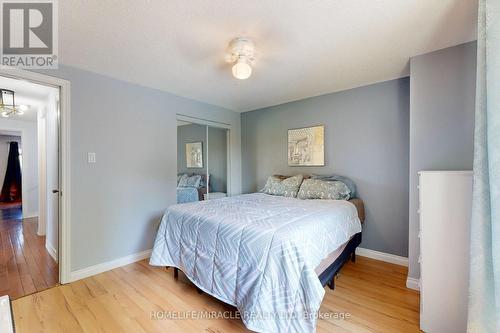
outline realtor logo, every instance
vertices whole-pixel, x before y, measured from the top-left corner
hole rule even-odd
[[[1,29],[1,62],[2,66],[7,66],[25,68],[57,68],[57,4],[56,0],[42,0],[34,1],[26,0],[22,1],[16,0],[0,0],[1,10],[0,16],[2,20]]]

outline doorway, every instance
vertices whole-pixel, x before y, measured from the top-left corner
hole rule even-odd
[[[8,294],[11,300],[55,286],[60,282],[59,261],[59,194],[59,114],[60,94],[58,88],[8,77],[0,76],[0,90],[9,92],[12,98],[4,99],[0,120],[0,184],[3,190],[0,199],[0,247],[4,256],[0,258],[0,280],[6,283],[0,283],[0,295]]]

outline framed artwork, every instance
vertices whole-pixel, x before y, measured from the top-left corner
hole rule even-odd
[[[192,143],[186,143],[186,158],[187,168],[203,168],[203,147],[202,142],[194,142]]]
[[[325,166],[324,157],[324,125],[288,130],[288,166]]]

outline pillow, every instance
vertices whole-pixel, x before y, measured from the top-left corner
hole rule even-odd
[[[180,181],[183,176],[188,176],[189,178],[189,175],[187,174],[181,174],[183,173],[177,175],[177,186],[179,186],[179,183]]]
[[[190,177],[186,174],[181,174],[183,175],[178,176],[178,186],[181,187],[186,187],[187,185],[187,181],[189,178]]]
[[[196,187],[196,188],[200,186],[201,178],[201,176],[199,175],[187,176],[189,175],[185,174],[181,176],[181,177],[178,184],[179,187]]]
[[[210,175],[202,174],[204,175],[201,175],[200,187],[207,187],[207,179],[210,179]]]
[[[350,179],[346,177],[338,175],[325,176],[319,175],[314,175],[310,178],[328,181],[338,181],[342,182],[349,188],[350,192],[350,198],[356,198],[357,196],[357,191],[355,183]]]
[[[188,178],[186,182],[186,186],[189,187],[193,187],[198,188],[200,185],[201,179],[201,175],[195,175],[188,177]]]
[[[307,179],[303,181],[303,182],[298,193],[297,198],[302,199],[322,199],[345,200],[349,200],[351,196],[351,192],[345,183],[338,181],[330,181],[315,179]]]
[[[261,192],[268,194],[289,197],[296,197],[303,179],[303,175],[298,175],[284,179],[281,179],[277,176],[270,176],[267,180],[266,184],[264,188]]]

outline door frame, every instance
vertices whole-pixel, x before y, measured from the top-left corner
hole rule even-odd
[[[58,248],[59,270],[59,282],[62,284],[71,282],[70,278],[71,268],[71,228],[70,199],[71,195],[70,186],[70,116],[71,109],[70,96],[70,81],[62,79],[52,76],[15,68],[0,68],[0,76],[28,81],[34,83],[54,87],[59,89],[59,96],[60,100],[59,111],[59,190],[59,241]]]

